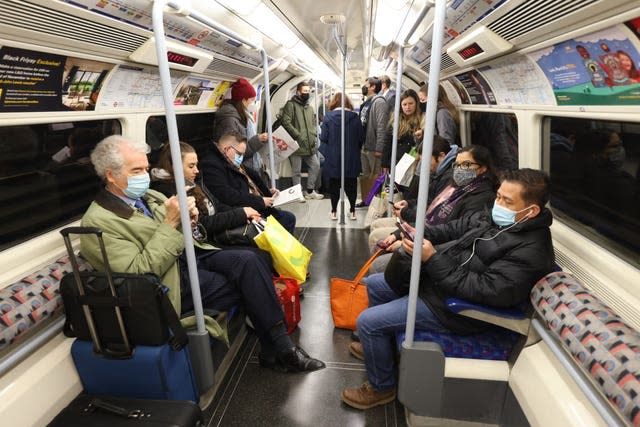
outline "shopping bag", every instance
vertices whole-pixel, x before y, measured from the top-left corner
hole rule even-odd
[[[290,335],[294,331],[301,319],[300,304],[299,285],[295,279],[283,277],[273,277],[273,281],[275,288],[276,294],[279,300],[283,310],[287,327],[287,331]]]
[[[370,204],[364,220],[364,227],[370,227],[371,223],[376,219],[384,217],[387,209],[386,202],[387,199],[386,196],[376,195],[372,200]]]
[[[264,226],[264,231],[254,238],[257,246],[271,254],[274,268],[281,276],[293,278],[299,283],[305,282],[308,267],[312,253],[280,224],[273,216],[268,216]]]
[[[400,161],[396,164],[395,171],[395,177],[394,182],[399,185],[407,187],[409,186],[412,180],[415,170],[416,158],[408,153],[404,153]]]
[[[385,251],[380,249],[372,255],[357,274],[354,280],[343,279],[334,277],[330,279],[330,301],[333,320],[335,327],[354,330],[356,329],[356,320],[359,314],[368,307],[368,299],[366,286],[360,282],[366,274],[374,260]]]
[[[369,192],[364,200],[365,205],[370,205],[375,195],[380,193],[383,189],[384,185],[388,178],[388,173],[382,172],[376,179]]]
[[[377,178],[376,176],[360,176],[359,178],[360,188],[360,192],[362,203],[366,206],[370,205],[369,204],[366,199]]]

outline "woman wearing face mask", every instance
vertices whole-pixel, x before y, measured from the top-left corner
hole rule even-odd
[[[497,181],[493,171],[492,160],[489,150],[482,146],[473,145],[463,148],[459,151],[453,164],[453,171],[452,182],[431,201],[426,212],[425,223],[426,227],[442,224],[452,220],[460,218],[469,212],[479,211],[487,208],[491,208],[495,199],[495,193],[497,186]],[[395,228],[387,230],[392,233],[380,243],[390,254],[379,257],[371,267],[370,272],[383,272],[392,252],[400,246],[400,232]],[[399,217],[404,221],[414,223],[416,218],[416,205],[415,201],[402,201],[395,204],[394,209]]]
[[[256,92],[252,85],[245,79],[239,78],[231,87],[231,98],[225,100],[215,114],[215,124],[213,138],[213,142],[218,142],[219,138],[223,135],[230,132],[236,132],[244,135],[247,139],[247,150],[244,156],[243,163],[245,167],[250,167],[262,173],[264,170],[262,160],[259,154],[254,154],[264,146],[268,139],[268,133],[257,134],[256,125],[253,118],[256,108]]]

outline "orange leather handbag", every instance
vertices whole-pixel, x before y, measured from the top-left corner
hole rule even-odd
[[[379,249],[363,266],[356,276],[354,280],[350,280],[334,277],[330,279],[330,299],[332,315],[335,327],[354,330],[356,329],[356,320],[359,314],[368,307],[368,299],[366,285],[361,282],[373,262],[385,250]]]

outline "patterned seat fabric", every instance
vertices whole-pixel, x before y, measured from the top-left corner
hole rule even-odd
[[[489,360],[508,360],[515,343],[519,336],[517,333],[501,328],[494,328],[482,333],[465,336],[450,334],[438,333],[423,331],[415,331],[414,340],[434,342],[440,345],[445,357],[465,358]],[[399,332],[396,340],[399,350],[404,340],[405,332]]]
[[[61,277],[73,270],[68,256],[64,256],[52,264],[0,290],[0,352],[16,341],[28,330],[45,320],[61,312],[63,305],[59,290]],[[91,270],[90,264],[78,256],[80,270]]]
[[[592,294],[571,274],[562,272],[548,274],[536,284],[531,293],[531,300],[536,310],[565,348],[583,369],[625,420],[634,426],[640,426],[640,333],[626,323],[610,308],[600,301]]]

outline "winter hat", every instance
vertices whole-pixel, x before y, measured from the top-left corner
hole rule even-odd
[[[231,90],[231,99],[238,101],[239,100],[248,99],[256,97],[256,92],[253,86],[244,78],[240,78],[232,85]]]

